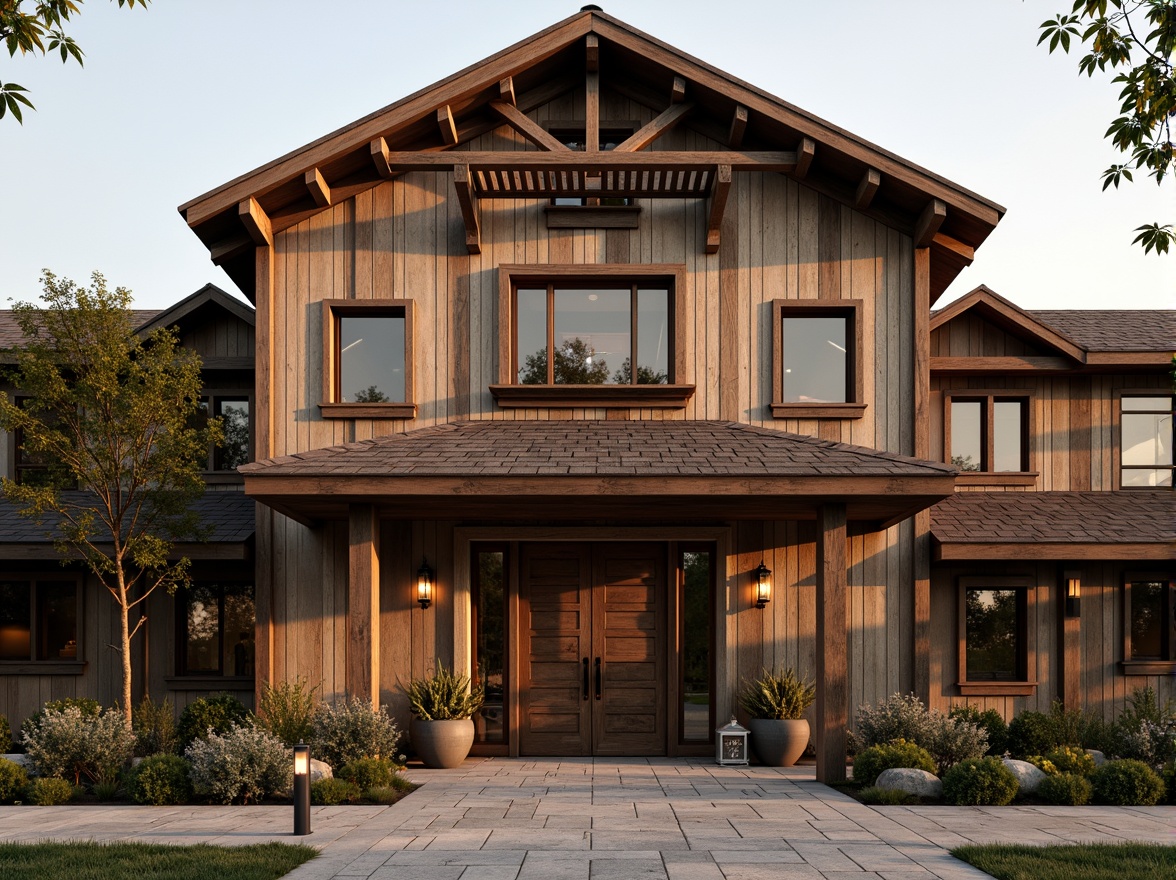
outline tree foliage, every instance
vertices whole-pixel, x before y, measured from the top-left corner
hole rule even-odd
[[[1060,14],[1042,23],[1039,44],[1047,41],[1050,54],[1059,49],[1068,54],[1075,39],[1088,50],[1079,62],[1079,72],[1093,78],[1095,72],[1117,71],[1111,82],[1121,85],[1119,114],[1111,123],[1105,135],[1118,151],[1128,156],[1128,162],[1113,164],[1102,173],[1103,189],[1133,180],[1133,170],[1143,170],[1159,184],[1176,169],[1176,149],[1172,137],[1172,123],[1176,113],[1176,80],[1173,69],[1173,56],[1176,51],[1176,0],[1075,0],[1070,14]],[[1146,252],[1166,253],[1176,240],[1173,224],[1152,223],[1137,227],[1134,242],[1143,245]]]
[[[599,385],[607,383],[610,372],[607,362],[597,357],[595,349],[577,336],[555,349],[553,369],[554,384],[589,385]],[[548,359],[546,346],[536,352],[525,357],[524,367],[520,370],[520,384],[546,384]]]
[[[3,479],[4,496],[19,506],[21,514],[41,522],[64,558],[81,558],[116,602],[121,617],[123,678],[121,706],[129,727],[131,720],[131,639],[143,624],[142,603],[158,588],[173,589],[187,580],[188,560],[169,560],[175,539],[198,534],[191,503],[204,491],[202,473],[209,443],[222,440],[219,419],[202,422],[200,360],[194,352],[180,348],[175,331],[161,328],[142,340],[134,331],[127,289],[108,290],[104,278],[96,272],[88,289],[44,271],[42,305],[19,303],[13,309],[24,338],[10,382],[27,397],[19,402],[7,394],[0,394],[0,429],[21,433],[22,450],[50,464],[43,479],[32,484]]]
[[[0,40],[3,40],[11,58],[19,51],[23,55],[31,53],[59,53],[63,64],[72,58],[82,67],[84,54],[79,45],[64,30],[71,17],[80,14],[80,8],[84,0],[37,0],[26,5],[26,0],[0,0]],[[26,95],[27,89],[15,83],[0,81],[0,119],[10,112],[17,122],[23,124],[22,106],[35,109]],[[120,8],[146,7],[150,0],[116,0]]]

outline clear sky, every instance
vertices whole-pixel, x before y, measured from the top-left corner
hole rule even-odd
[[[29,87],[37,112],[26,113],[24,127],[0,119],[0,301],[36,298],[41,267],[83,282],[94,269],[133,291],[138,307],[166,306],[209,282],[237,292],[175,210],[177,205],[473,63],[579,10],[582,0],[449,0],[445,3],[357,0],[157,0],[146,10],[119,10],[113,0],[88,0],[70,31],[86,52],[85,69],[50,58],[0,58],[0,79]],[[1176,256],[1155,257],[1130,244],[1136,225],[1176,220],[1176,185],[1139,180],[1117,192],[1100,193],[1100,172],[1118,156],[1101,137],[1117,107],[1116,89],[1105,80],[1078,78],[1075,58],[1052,57],[1036,44],[1038,23],[1071,6],[1068,0],[845,0],[817,3],[787,0],[597,0],[607,13],[1005,206],[1008,214],[940,303],[983,283],[1028,308],[1176,308]]]

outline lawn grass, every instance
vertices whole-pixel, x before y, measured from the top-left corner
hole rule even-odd
[[[1160,880],[1164,878],[1176,878],[1176,847],[1142,843],[1092,844],[1047,846],[1043,847],[1017,845],[969,845],[952,850],[952,855],[1001,880],[1129,880]]]
[[[317,855],[317,850],[308,846],[271,843],[233,847],[220,847],[208,845],[178,846],[132,843],[78,843],[0,844],[0,876],[6,880],[40,880],[44,878],[68,878],[72,880],[110,880],[129,877],[164,878],[171,880],[275,880]]]

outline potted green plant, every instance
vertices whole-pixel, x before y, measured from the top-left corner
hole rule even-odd
[[[792,766],[803,753],[809,741],[810,733],[809,723],[802,716],[816,698],[815,684],[801,680],[790,667],[776,672],[765,669],[759,677],[744,684],[739,696],[740,704],[750,717],[748,727],[752,746],[761,763],[770,766]]]
[[[405,690],[413,717],[410,724],[411,739],[414,747],[427,767],[447,769],[459,766],[468,754],[474,740],[474,724],[472,717],[481,707],[484,697],[481,685],[471,686],[470,678],[447,669],[438,661],[435,675],[421,679],[412,679]]]

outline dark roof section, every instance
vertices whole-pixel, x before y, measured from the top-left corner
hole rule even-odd
[[[0,310],[0,350],[11,350],[24,344],[25,338],[17,322],[15,313],[11,310]],[[150,321],[161,313],[161,310],[131,310],[133,317],[133,327],[138,328]]]
[[[972,552],[944,553],[942,558],[1050,558],[1059,553],[1066,559],[1066,546],[1076,554],[1083,545],[1109,545],[1103,558],[1114,558],[1115,548],[1156,545],[1157,552],[1170,558],[1176,553],[1176,493],[1170,490],[1130,490],[1114,492],[961,492],[935,505],[931,510],[931,533],[939,544],[972,546]],[[990,555],[983,552],[983,545],[1006,547]],[[1096,558],[1097,554],[1082,550],[1081,558]]]
[[[1027,310],[1029,314],[1072,339],[1088,351],[1128,351],[1169,352],[1176,351],[1176,310]]]
[[[249,477],[329,475],[404,477],[432,475],[497,477],[538,475],[711,476],[945,476],[957,472],[950,466],[866,448],[730,422],[708,421],[464,421],[245,464],[238,470]]]

